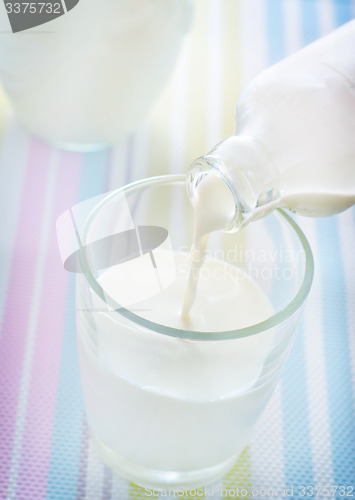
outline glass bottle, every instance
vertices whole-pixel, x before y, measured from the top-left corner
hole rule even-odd
[[[280,207],[308,216],[325,216],[335,214],[355,204],[355,19],[330,34],[264,71],[250,84],[240,97],[236,109],[236,133],[213,148],[211,152],[195,161],[188,170],[187,187],[192,203],[206,178],[214,177],[219,190],[221,183],[217,178],[224,182],[224,196],[220,197],[230,209],[231,194],[234,201],[234,215],[228,217],[223,229],[236,230]],[[210,196],[205,196],[204,203],[208,202]]]

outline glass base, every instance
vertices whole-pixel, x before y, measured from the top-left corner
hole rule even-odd
[[[91,436],[97,452],[102,461],[118,475],[144,488],[154,490],[182,489],[187,490],[203,487],[214,483],[227,473],[234,465],[239,457],[239,453],[222,463],[215,466],[199,470],[188,471],[172,471],[151,469],[137,464],[120,456],[107,446],[95,436],[91,432]]]

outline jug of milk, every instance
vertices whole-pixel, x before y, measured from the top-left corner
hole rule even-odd
[[[219,229],[236,230],[280,207],[308,216],[325,216],[335,214],[355,204],[355,19],[335,31],[261,73],[248,87],[240,97],[236,109],[236,135],[228,138],[215,147],[211,152],[195,161],[189,169],[187,177],[187,189],[203,234]]]
[[[46,23],[15,33],[11,32],[17,15],[39,16],[41,12],[54,10],[51,2],[7,4],[0,6],[0,81],[8,95],[19,120],[33,133],[53,143],[79,149],[90,149],[116,142],[123,135],[130,133],[146,115],[166,83],[176,60],[183,37],[191,25],[193,10],[193,0],[79,0],[74,7]],[[55,3],[58,13],[60,4]]]

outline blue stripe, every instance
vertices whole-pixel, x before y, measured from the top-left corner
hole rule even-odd
[[[339,236],[336,217],[317,221],[316,227],[319,249],[319,265],[322,283],[323,324],[328,396],[331,439],[334,476],[334,485],[355,485],[355,408],[352,384],[351,361],[349,350],[349,334],[347,326],[346,289],[344,275],[344,265],[341,257]]]
[[[353,4],[351,0],[333,0],[334,10],[336,25],[339,26],[351,20],[354,16],[353,8]]]
[[[284,444],[284,460],[285,484],[287,488],[313,484],[313,475],[309,417],[307,397],[307,383],[305,365],[305,353],[303,328],[301,324],[290,356],[285,368],[281,383],[282,417]],[[283,0],[267,0],[267,35],[269,42],[269,64],[273,64],[287,55],[285,45],[285,30],[283,20]],[[307,31],[310,30],[309,21]]]
[[[307,377],[305,359],[305,345],[303,324],[301,323],[296,335],[296,339],[282,376],[281,383],[282,409],[284,442],[284,466],[286,487],[288,488],[314,484],[309,417],[307,394]]]
[[[319,30],[317,14],[318,5],[318,0],[311,1],[309,0],[301,0],[300,5],[301,9],[302,35],[302,46],[308,45],[314,41],[319,37]]]
[[[322,278],[323,302],[323,324],[327,373],[327,382],[329,405],[329,414],[331,431],[332,453],[335,484],[355,486],[355,404],[352,384],[351,359],[349,352],[349,334],[347,320],[347,302],[344,298],[346,294],[344,264],[341,257],[339,236],[336,217],[317,221],[317,233],[320,249],[320,264]],[[353,18],[352,5],[351,0],[333,0],[333,7],[336,27],[340,26]]]
[[[266,11],[267,35],[266,35],[268,42],[268,62],[270,65],[277,62],[286,56],[285,51],[284,34],[283,11],[283,0],[266,0]]]
[[[80,455],[83,419],[83,405],[76,346],[75,315],[75,276],[71,275],[70,280],[66,311],[57,394],[54,425],[47,490],[47,499],[76,499],[77,495],[80,461]],[[109,160],[107,151],[99,151],[92,153],[87,153],[83,155],[82,171],[78,196],[78,201],[82,201],[105,191],[108,166]]]

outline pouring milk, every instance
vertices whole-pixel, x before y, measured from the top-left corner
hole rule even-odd
[[[196,295],[199,269],[201,268],[209,233],[218,230],[239,230],[250,222],[266,215],[278,207],[287,208],[297,213],[310,216],[325,216],[335,214],[355,204],[355,19],[332,33],[264,71],[252,82],[239,99],[236,110],[236,135],[225,140],[190,166],[187,179],[187,188],[195,213],[195,235],[191,251],[192,257],[191,272],[182,307],[182,317],[187,319]]]
[[[224,194],[219,195],[226,214],[230,212],[230,199],[234,200],[233,216],[222,220],[219,229],[238,230],[250,222],[266,215],[278,207],[286,208],[300,214],[311,216],[325,216],[335,214],[355,204],[355,19],[326,36],[264,71],[243,92],[237,104],[235,115],[236,123],[236,135],[226,139],[205,155],[194,162],[188,170],[187,190],[194,206],[198,191],[203,188],[205,177],[219,177],[225,184]],[[219,180],[209,180],[209,192],[222,190]],[[204,213],[216,210],[214,202],[208,207],[209,197],[206,195]]]

